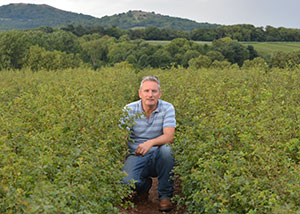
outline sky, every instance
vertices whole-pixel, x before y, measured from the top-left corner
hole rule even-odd
[[[140,10],[148,12],[154,12],[158,14],[190,19],[199,22],[207,22],[213,24],[231,25],[238,24],[251,24],[257,27],[264,27],[268,25],[275,27],[295,28],[300,29],[300,0],[15,0],[0,0],[0,6],[12,3],[22,3],[45,4],[62,10],[89,15],[100,18],[106,16],[127,12],[130,10]]]

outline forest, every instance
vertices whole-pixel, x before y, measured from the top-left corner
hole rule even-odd
[[[271,55],[259,55],[252,45],[245,46],[228,34],[221,38],[213,40],[211,45],[203,44],[199,44],[190,39],[183,37],[175,37],[168,44],[164,45],[151,44],[144,39],[132,39],[128,31],[123,31],[115,27],[104,29],[100,27],[96,28],[92,28],[79,26],[75,27],[68,26],[60,29],[55,28],[45,27],[27,30],[13,30],[4,32],[0,32],[0,70],[29,68],[34,71],[43,70],[55,70],[69,68],[75,68],[83,66],[88,68],[97,69],[104,66],[111,66],[117,63],[126,62],[132,65],[135,70],[146,68],[161,68],[165,69],[173,67],[183,67],[206,68],[210,67],[221,68],[236,66],[240,67],[245,66],[251,67],[259,64],[265,67],[266,71],[273,68],[291,68],[299,65],[300,59],[300,51],[286,52],[276,52]],[[147,35],[155,34],[156,31],[154,27],[145,29]],[[150,37],[146,39],[154,39]]]
[[[84,27],[80,25],[73,26],[72,24],[62,28],[73,33],[78,36],[81,36],[86,34],[97,33],[101,34],[101,35],[113,33],[113,36],[118,37],[125,34],[129,35],[130,39],[159,40],[171,40],[177,38],[184,38],[195,41],[212,41],[226,37],[230,37],[234,40],[243,41],[272,42],[277,42],[281,41],[291,42],[300,41],[300,29],[285,28],[283,27],[276,28],[271,26],[261,27],[256,27],[250,24],[240,24],[227,26],[225,25],[201,27],[188,31],[176,30],[169,28],[161,28],[153,26],[142,28],[122,30],[113,25],[109,27],[105,28],[100,26],[88,26]]]

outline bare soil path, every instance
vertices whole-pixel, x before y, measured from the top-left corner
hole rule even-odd
[[[177,209],[176,205],[174,205],[174,209],[169,212],[161,212],[158,210],[159,204],[157,189],[157,187],[158,183],[157,178],[151,178],[153,179],[153,183],[149,193],[149,197],[147,201],[139,202],[138,201],[135,205],[134,203],[134,208],[130,208],[126,210],[122,209],[120,210],[128,214],[165,214],[163,213],[172,214],[182,214],[186,213],[184,208]],[[174,190],[174,195],[177,195],[181,193],[181,190],[180,185],[177,179],[175,179]]]

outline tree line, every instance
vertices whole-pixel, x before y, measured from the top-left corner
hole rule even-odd
[[[224,25],[213,28],[212,27],[204,28],[200,28],[190,31],[185,31],[153,27],[140,28],[138,29],[122,30],[114,26],[107,28],[99,26],[89,26],[85,27],[80,25],[76,26],[71,25],[61,28],[66,31],[69,31],[78,36],[82,36],[87,34],[98,33],[102,35],[109,35],[118,38],[123,35],[128,35],[130,39],[159,40],[171,40],[177,38],[185,38],[190,40],[199,41],[213,41],[221,38],[228,37],[234,40],[243,41],[272,42],[281,41],[286,41],[290,42],[295,41],[300,41],[300,29],[294,29],[281,27],[277,28],[271,26],[261,27],[256,27],[252,25],[248,24],[241,24],[237,25],[226,26]]]
[[[248,66],[248,67],[260,65],[267,69],[274,67],[278,67],[283,68],[297,66],[300,64],[300,52],[284,53],[280,52],[275,54],[268,58],[264,58],[257,53],[253,46],[245,46],[229,37],[214,40],[211,45],[203,44],[199,44],[185,38],[175,38],[165,45],[152,44],[144,40],[140,39],[132,40],[129,35],[125,34],[120,36],[105,35],[98,33],[87,34],[80,36],[76,35],[72,32],[61,29],[54,29],[45,27],[32,30],[20,31],[14,30],[0,33],[0,70],[18,69],[27,68],[35,71],[42,70],[54,70],[79,67],[81,66],[92,67],[94,70],[104,66],[112,66],[117,63],[126,62],[132,65],[134,69],[139,70],[145,68],[162,68],[179,67],[190,68],[212,67],[221,68],[233,66]]]

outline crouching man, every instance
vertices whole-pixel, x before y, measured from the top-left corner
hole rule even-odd
[[[174,181],[172,178],[172,170],[174,166],[174,159],[169,144],[173,141],[176,125],[174,105],[160,99],[162,92],[160,88],[160,80],[155,76],[147,76],[142,79],[139,91],[140,100],[134,102],[129,104],[125,107],[128,111],[128,116],[141,115],[134,118],[134,124],[131,130],[128,143],[129,149],[129,153],[126,158],[125,164],[123,169],[127,174],[123,181],[125,183],[129,183],[133,179],[135,182],[135,190],[137,193],[137,197],[142,197],[147,198],[152,184],[152,180],[151,177],[158,177],[158,184],[159,208],[160,211],[170,211],[173,207],[170,199],[173,195],[174,188],[173,190]]]

